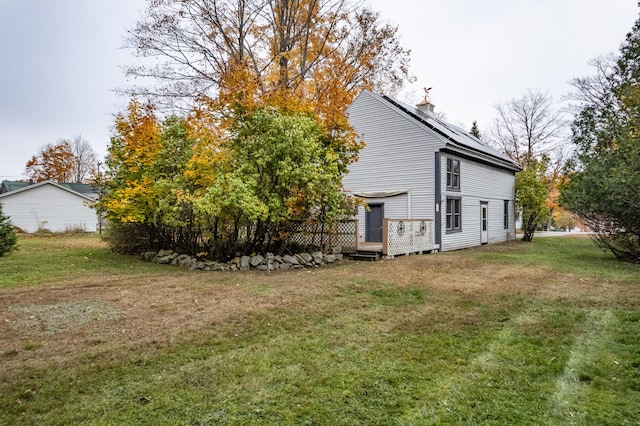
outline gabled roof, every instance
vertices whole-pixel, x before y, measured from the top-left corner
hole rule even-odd
[[[16,190],[29,185],[31,184],[29,182],[21,181],[12,181],[4,180],[0,185],[0,194]]]
[[[62,190],[73,194],[81,197],[89,201],[93,202],[97,200],[97,194],[93,191],[86,193],[82,193],[71,188],[76,187],[77,189],[86,190],[86,187],[92,188],[89,184],[77,184],[59,183],[52,181],[43,181],[38,183],[23,185],[22,187],[15,189],[11,191],[0,194],[0,198],[3,198],[15,195],[15,194],[24,192],[46,185],[51,185]],[[87,185],[85,186],[77,186],[75,185]],[[2,183],[4,184],[6,181]]]
[[[90,184],[80,183],[58,183],[58,185],[79,193],[84,195],[90,198],[97,199],[98,197],[98,189]]]
[[[489,162],[503,168],[513,171],[520,171],[521,167],[506,155],[487,145],[466,131],[459,127],[444,121],[415,107],[385,95],[379,95],[369,92],[373,96],[377,98],[384,103],[409,116],[436,133],[442,137],[446,144],[446,150],[452,151],[462,155],[472,157],[485,162]]]

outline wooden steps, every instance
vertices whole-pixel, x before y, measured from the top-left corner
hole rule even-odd
[[[377,251],[367,250],[357,250],[356,252],[348,254],[350,258],[354,260],[358,260],[375,261],[380,259],[381,255],[381,253]]]

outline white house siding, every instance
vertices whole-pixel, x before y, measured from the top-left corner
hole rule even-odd
[[[481,241],[481,202],[486,202],[488,206],[488,242],[493,243],[513,239],[515,235],[515,227],[513,215],[514,184],[515,180],[513,172],[495,168],[478,162],[448,153],[442,153],[441,158],[442,177],[441,181],[442,207],[441,250],[445,251],[480,245]],[[461,231],[447,233],[446,226],[446,196],[461,197],[462,202]],[[460,160],[460,191],[446,190],[446,161],[447,157]],[[504,230],[504,200],[509,200],[509,228]]]
[[[409,191],[409,193],[392,197],[365,200],[370,203],[384,203],[384,217],[389,218],[433,218],[435,191],[434,184],[435,151],[445,145],[432,134],[426,131],[423,125],[367,92],[362,92],[348,110],[350,123],[366,142],[366,146],[360,153],[358,162],[349,165],[349,172],[343,179],[344,188],[353,192],[388,191]],[[359,213],[361,241],[364,241],[365,217],[364,209],[360,209]],[[410,198],[411,212],[408,211],[408,198]]]
[[[96,212],[88,206],[89,200],[53,185],[42,185],[31,189],[12,193],[6,193],[0,199],[2,206],[3,212],[9,219],[12,224],[28,232],[35,232],[40,228],[44,228],[54,232],[59,232],[80,227],[88,231],[95,231],[97,224]]]

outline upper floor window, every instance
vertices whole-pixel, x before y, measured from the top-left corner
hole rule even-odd
[[[447,158],[447,189],[460,190],[460,161],[452,158]]]

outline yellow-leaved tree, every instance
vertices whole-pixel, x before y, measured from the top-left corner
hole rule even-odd
[[[184,109],[183,118],[158,122],[152,108],[132,101],[127,115],[118,117],[110,155],[111,178],[102,207],[112,220],[142,224],[153,231],[143,238],[151,245],[195,249],[195,239],[203,250],[219,258],[282,247],[282,237],[291,223],[314,219],[328,223],[349,213],[350,202],[341,191],[341,178],[363,145],[347,121],[346,108],[362,89],[396,92],[410,77],[408,70],[409,52],[400,46],[396,27],[381,23],[378,14],[359,3],[343,0],[166,0],[149,2],[145,17],[130,31],[127,43],[139,56],[159,58],[162,64],[129,67],[128,74],[144,79],[151,78],[151,85],[138,85],[126,93],[153,101],[159,111]],[[180,141],[178,167],[168,168],[160,166],[177,147],[169,141]]]
[[[108,170],[104,191],[105,195],[101,198],[100,207],[105,214],[108,220],[118,223],[148,223],[152,220],[155,208],[153,189],[154,177],[151,172],[151,168],[160,149],[160,124],[155,115],[154,107],[150,104],[143,104],[134,99],[128,104],[127,114],[117,114],[115,121],[115,135],[111,138],[106,165]]]

